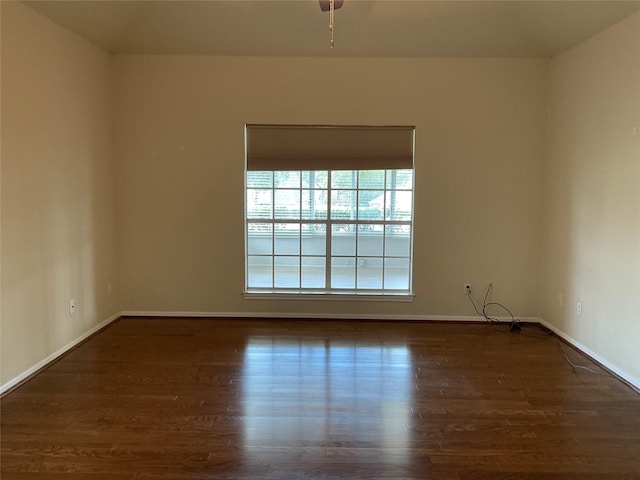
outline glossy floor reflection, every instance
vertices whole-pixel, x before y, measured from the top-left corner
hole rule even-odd
[[[293,320],[187,319],[121,319],[0,400],[0,479],[5,480],[558,480],[640,480],[640,396],[576,352],[566,350],[571,360],[601,374],[570,367],[557,339],[526,327],[516,335],[506,325]]]
[[[406,345],[381,343],[373,344],[335,340],[307,340],[265,337],[254,337],[249,340],[245,353],[242,383],[244,435],[243,448],[248,463],[268,461],[274,453],[280,451],[284,457],[288,452],[298,458],[306,453],[311,456],[337,454],[337,448],[368,449],[369,455],[361,460],[401,464],[405,462],[409,440],[408,422],[411,408],[411,359]]]

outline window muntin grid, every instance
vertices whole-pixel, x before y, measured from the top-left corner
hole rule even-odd
[[[338,293],[411,293],[411,267],[413,208],[413,169],[398,170],[246,171],[246,287],[248,291],[269,291]]]

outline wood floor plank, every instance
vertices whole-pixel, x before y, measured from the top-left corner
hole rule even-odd
[[[526,327],[521,334],[509,333],[506,326],[472,324],[223,319],[121,319],[1,400],[1,479],[99,480],[300,479],[571,480],[640,480],[640,395],[549,335]],[[564,356],[599,373],[571,368]]]

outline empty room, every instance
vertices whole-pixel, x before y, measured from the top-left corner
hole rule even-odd
[[[640,0],[546,1],[262,0],[0,1],[1,37],[0,359],[1,479],[67,480],[310,479],[563,480],[640,479]]]

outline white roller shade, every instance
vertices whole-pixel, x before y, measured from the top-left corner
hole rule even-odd
[[[404,126],[296,126],[274,125],[246,125],[246,152],[247,170],[253,171],[312,170],[413,169],[414,137],[414,127]]]

